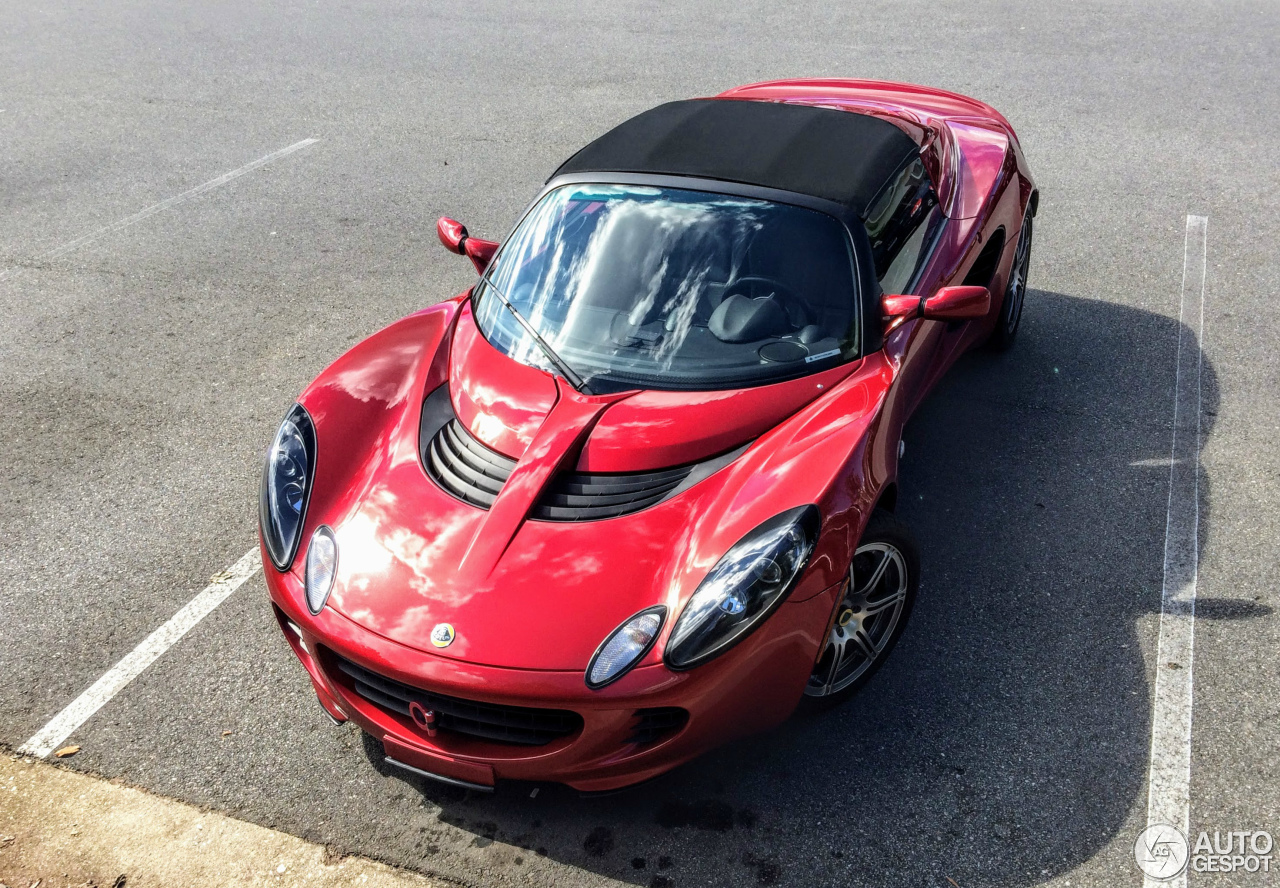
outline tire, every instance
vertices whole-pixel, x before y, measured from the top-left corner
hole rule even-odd
[[[1028,206],[1021,228],[1014,258],[996,326],[987,341],[987,346],[994,351],[1005,351],[1011,348],[1016,338],[1024,308],[1033,232],[1033,216]]]
[[[802,710],[819,711],[844,702],[866,685],[886,660],[904,631],[917,596],[919,580],[919,549],[907,528],[890,513],[877,509],[873,513],[851,560],[850,572],[823,649],[815,664],[801,704]]]

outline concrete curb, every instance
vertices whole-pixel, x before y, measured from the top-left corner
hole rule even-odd
[[[41,888],[88,885],[139,888],[181,886],[319,886],[367,886],[371,888],[443,888],[446,884],[359,857],[333,858],[325,847],[285,834],[134,789],[23,758],[0,757],[0,883],[11,888],[27,888],[39,879]]]

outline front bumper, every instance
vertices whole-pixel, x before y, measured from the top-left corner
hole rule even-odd
[[[384,744],[388,757],[426,775],[484,788],[502,779],[562,782],[581,791],[608,791],[652,778],[732,739],[774,727],[788,717],[800,700],[835,603],[838,585],[802,602],[787,602],[750,636],[724,655],[689,672],[677,673],[660,664],[637,667],[613,684],[596,691],[587,689],[582,672],[523,670],[469,664],[417,650],[376,635],[328,607],[313,617],[303,602],[302,580],[295,572],[281,573],[264,561],[267,586],[286,637],[309,674],[323,708],[337,721],[351,720]],[[336,665],[338,657],[399,683],[458,698],[505,706],[570,710],[583,718],[580,730],[540,746],[511,745],[440,730],[430,737],[408,717],[365,699]],[[638,710],[678,707],[688,712],[687,722],[649,742],[634,742]]]

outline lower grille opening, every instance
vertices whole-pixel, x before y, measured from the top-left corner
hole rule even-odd
[[[482,739],[490,742],[526,746],[539,746],[578,732],[583,726],[582,717],[573,711],[518,707],[467,700],[412,687],[370,671],[327,651],[334,666],[350,680],[355,693],[384,710],[409,718],[409,705],[412,701],[437,714],[439,731]]]
[[[627,742],[643,745],[654,743],[674,733],[684,727],[688,720],[689,715],[686,710],[676,707],[663,707],[636,710],[635,716],[636,721]]]

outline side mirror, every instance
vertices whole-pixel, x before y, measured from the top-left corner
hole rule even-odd
[[[449,251],[460,255],[464,254],[464,244],[468,237],[467,227],[454,220],[446,217],[441,217],[437,223],[437,233],[441,243]]]
[[[980,319],[990,314],[991,296],[988,288],[979,286],[952,286],[943,288],[927,299],[912,295],[883,295],[882,300],[882,312],[891,329],[908,320],[919,318],[950,321]]]
[[[483,274],[493,257],[499,245],[497,242],[471,237],[464,225],[452,219],[441,217],[437,224],[437,234],[443,246],[451,252],[469,257],[479,273]]]
[[[991,306],[991,295],[988,287],[978,286],[953,286],[943,288],[923,302],[922,315],[925,319],[954,321],[981,319],[989,314]]]

